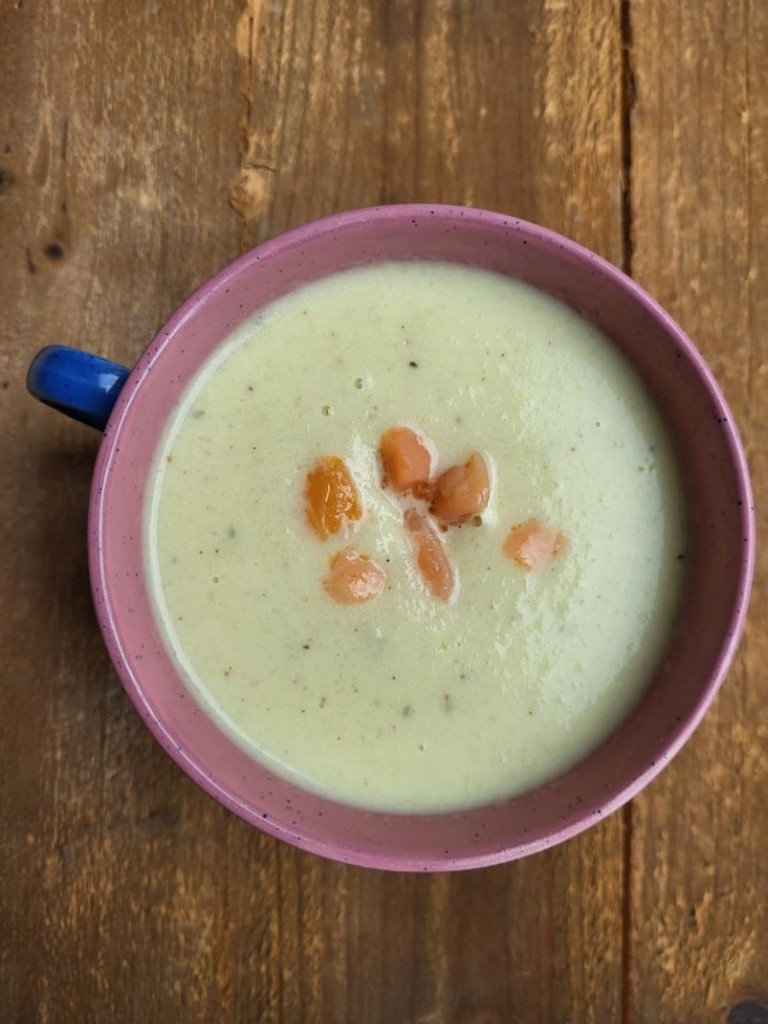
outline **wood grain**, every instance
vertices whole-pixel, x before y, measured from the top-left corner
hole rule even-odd
[[[143,728],[109,666],[91,609],[86,567],[85,518],[96,435],[31,402],[22,387],[29,358],[45,342],[83,345],[130,366],[159,325],[191,290],[241,251],[289,227],[342,208],[402,201],[454,202],[503,210],[563,231],[631,270],[677,315],[713,363],[744,430],[760,495],[766,467],[761,324],[765,324],[766,180],[767,13],[755,0],[585,0],[575,5],[556,0],[172,0],[70,0],[66,5],[0,0],[0,411],[3,429],[0,608],[0,1021],[21,1024],[75,1021],[444,1024],[721,1021],[737,999],[766,997],[766,869],[759,842],[766,825],[762,742],[768,725],[760,697],[766,670],[763,562],[753,615],[739,662],[705,727],[672,767],[633,807],[568,844],[523,862],[456,876],[391,875],[324,862],[266,838],[215,804],[177,770]]]
[[[768,313],[768,106],[768,9],[763,3],[708,0],[696,5],[671,5],[659,0],[635,0],[632,5],[632,53],[636,92],[632,121],[633,272],[683,324],[709,361],[724,388],[746,442],[755,486],[759,528],[764,540],[767,473],[766,449],[768,397],[764,337]],[[764,754],[768,725],[764,692],[768,654],[765,623],[766,565],[764,548],[760,553],[750,621],[737,662],[704,725],[673,765],[634,805],[632,817],[632,931],[630,989],[633,1021],[724,1021],[728,1007],[751,996],[765,1004],[768,997],[768,863],[764,855],[768,774]]]

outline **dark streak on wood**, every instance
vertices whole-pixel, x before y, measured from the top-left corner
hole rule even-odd
[[[622,268],[627,274],[632,275],[632,259],[634,244],[634,237],[632,191],[632,118],[636,95],[636,88],[633,64],[633,47],[631,13],[631,0],[621,0],[620,9],[620,17],[622,56],[621,91],[621,139],[622,189],[621,204],[623,253]]]

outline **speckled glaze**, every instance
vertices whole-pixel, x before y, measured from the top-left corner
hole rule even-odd
[[[747,607],[754,557],[752,499],[745,459],[731,414],[708,368],[684,333],[656,303],[621,272],[587,250],[547,230],[500,214],[448,206],[391,206],[343,213],[294,230],[244,255],[196,292],[157,335],[132,372],[111,415],[97,460],[90,507],[89,548],[92,584],[100,627],[124,687],[151,731],[183,770],[219,801],[262,830],[304,849],[345,862],[393,870],[438,871],[477,867],[522,857],[572,837],[621,806],[657,775],[691,735],[718,691],[735,651]],[[565,301],[608,334],[637,367],[666,417],[680,456],[690,513],[687,586],[683,609],[668,655],[635,712],[602,746],[564,775],[531,792],[497,805],[443,815],[402,815],[365,812],[309,794],[271,774],[245,754],[203,714],[178,677],[153,619],[144,573],[142,517],[145,490],[158,437],[184,387],[209,353],[247,317],[298,285],[332,272],[381,259],[440,259],[479,266],[522,279]]]

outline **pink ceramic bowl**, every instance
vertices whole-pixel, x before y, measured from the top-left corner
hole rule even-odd
[[[646,293],[612,265],[567,239],[515,218],[472,209],[415,205],[365,209],[333,216],[287,233],[242,256],[196,292],[156,336],[132,372],[70,350],[43,350],[30,369],[29,387],[39,398],[97,425],[108,419],[94,474],[89,523],[90,568],[96,610],[107,647],[126,690],[151,731],[176,762],[213,797],[262,830],[299,847],[340,861],[394,870],[438,871],[475,867],[523,857],[575,835],[627,802],[667,764],[695,729],[718,690],[734,654],[745,615],[753,567],[754,529],[748,472],[732,416],[707,366],[680,328]],[[153,619],[145,578],[142,520],[144,494],[158,437],[187,383],[211,351],[247,317],[296,286],[341,269],[381,260],[443,260],[485,267],[526,281],[561,299],[602,328],[638,369],[666,418],[677,445],[689,506],[688,578],[684,604],[669,652],[632,715],[590,756],[550,783],[506,802],[456,813],[423,815],[376,813],[338,804],[295,788],[246,755],[202,712],[178,676]]]

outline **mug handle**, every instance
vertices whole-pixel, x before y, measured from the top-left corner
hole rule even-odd
[[[93,354],[66,346],[52,345],[41,349],[33,359],[27,374],[27,389],[35,398],[77,420],[103,431],[122,388],[131,371],[120,365]]]

